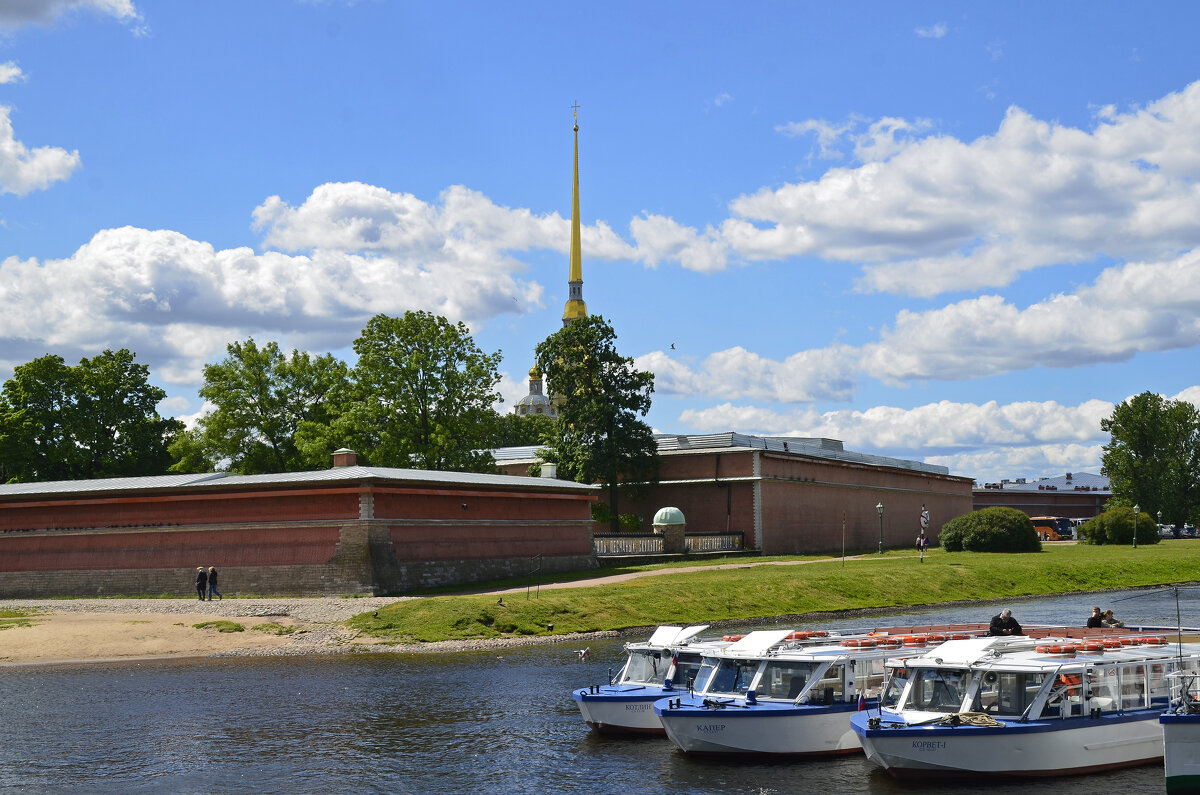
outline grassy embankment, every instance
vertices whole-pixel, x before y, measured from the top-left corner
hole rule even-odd
[[[436,596],[402,602],[352,619],[348,624],[382,641],[399,643],[547,634],[546,624],[554,625],[554,634],[619,629],[666,624],[689,624],[870,608],[882,609],[972,600],[982,601],[1041,594],[1095,591],[1200,581],[1200,541],[1166,541],[1138,548],[1082,545],[1048,546],[1039,554],[949,553],[931,549],[923,564],[908,550],[842,561],[837,558],[798,565],[753,565],[754,559],[739,560],[739,568],[663,574],[609,584],[504,595],[502,605],[496,595]],[[594,576],[607,576],[613,572],[601,569]]]

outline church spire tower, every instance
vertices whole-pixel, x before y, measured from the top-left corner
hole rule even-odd
[[[569,294],[564,311],[563,320],[564,327],[579,318],[587,317],[587,308],[582,296],[582,287],[583,283],[581,257],[580,231],[579,188],[578,123],[577,112],[579,107],[577,103],[573,106],[574,116],[574,164],[569,281]]]

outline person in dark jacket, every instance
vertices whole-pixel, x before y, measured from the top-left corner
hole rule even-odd
[[[1092,615],[1087,619],[1086,626],[1089,628],[1100,628],[1103,626],[1102,621],[1103,617],[1099,607],[1093,607]]]
[[[1011,610],[1006,608],[991,619],[989,630],[989,635],[996,636],[1003,636],[1022,635],[1022,626],[1012,617]]]
[[[204,602],[207,587],[208,579],[207,573],[204,567],[198,567],[195,581],[195,585],[199,600]]]
[[[209,567],[207,574],[208,576],[208,599],[210,602],[215,594],[218,599],[224,599],[217,588],[218,576],[217,569],[214,567]]]

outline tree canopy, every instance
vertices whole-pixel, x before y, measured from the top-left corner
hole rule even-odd
[[[939,534],[939,543],[946,551],[1001,552],[1036,552],[1041,550],[1041,543],[1028,514],[1009,507],[993,506],[956,517],[945,524]]]
[[[1154,516],[1161,512],[1163,521],[1179,524],[1195,519],[1200,502],[1200,411],[1188,401],[1172,401],[1150,392],[1144,392],[1117,405],[1110,417],[1101,421],[1101,428],[1110,434],[1110,442],[1103,447],[1102,472],[1110,479],[1114,505],[1138,505],[1146,515]]]
[[[347,366],[330,354],[315,356],[296,350],[286,357],[274,341],[260,346],[252,339],[227,345],[227,356],[218,363],[206,365],[200,395],[214,407],[176,441],[170,450],[179,460],[171,469],[188,472],[224,469],[241,474],[259,474],[301,470],[326,465],[328,461],[312,461],[297,446],[295,436],[301,422],[326,423],[330,418],[330,392],[346,379]]]
[[[126,349],[106,350],[72,368],[58,355],[47,355],[16,367],[0,393],[0,477],[7,481],[63,480],[160,474],[166,471],[172,460],[167,448],[184,426],[176,420],[159,416],[156,406],[167,395],[163,389],[150,385],[148,367],[134,362],[135,355]]]
[[[558,414],[545,458],[556,463],[560,475],[584,483],[602,483],[608,488],[613,529],[617,529],[619,483],[642,484],[656,477],[658,466],[657,448],[651,429],[643,420],[651,405],[654,374],[636,369],[631,358],[622,356],[616,349],[616,333],[602,316],[595,315],[577,319],[539,344],[536,351],[537,367],[546,375],[552,399],[557,401]]]
[[[489,450],[497,432],[497,415],[493,407],[503,399],[496,389],[501,352],[486,354],[475,343],[466,326],[424,311],[411,311],[399,318],[380,314],[372,318],[352,346],[359,357],[337,399],[337,416],[324,427],[308,422],[301,431],[302,447],[330,452],[337,447],[352,447],[371,465],[440,470],[491,471],[495,463]]]

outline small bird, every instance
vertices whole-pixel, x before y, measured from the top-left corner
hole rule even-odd
[[[675,350],[676,348],[675,344],[671,342],[670,347],[671,350]]]
[[[374,612],[373,613],[373,618],[378,618],[378,612],[376,611]]]
[[[585,648],[576,650],[576,654],[580,660],[587,659],[590,655],[590,646]]]
[[[504,604],[503,602],[503,598],[502,596],[498,599],[497,604],[501,606],[505,605]]]

